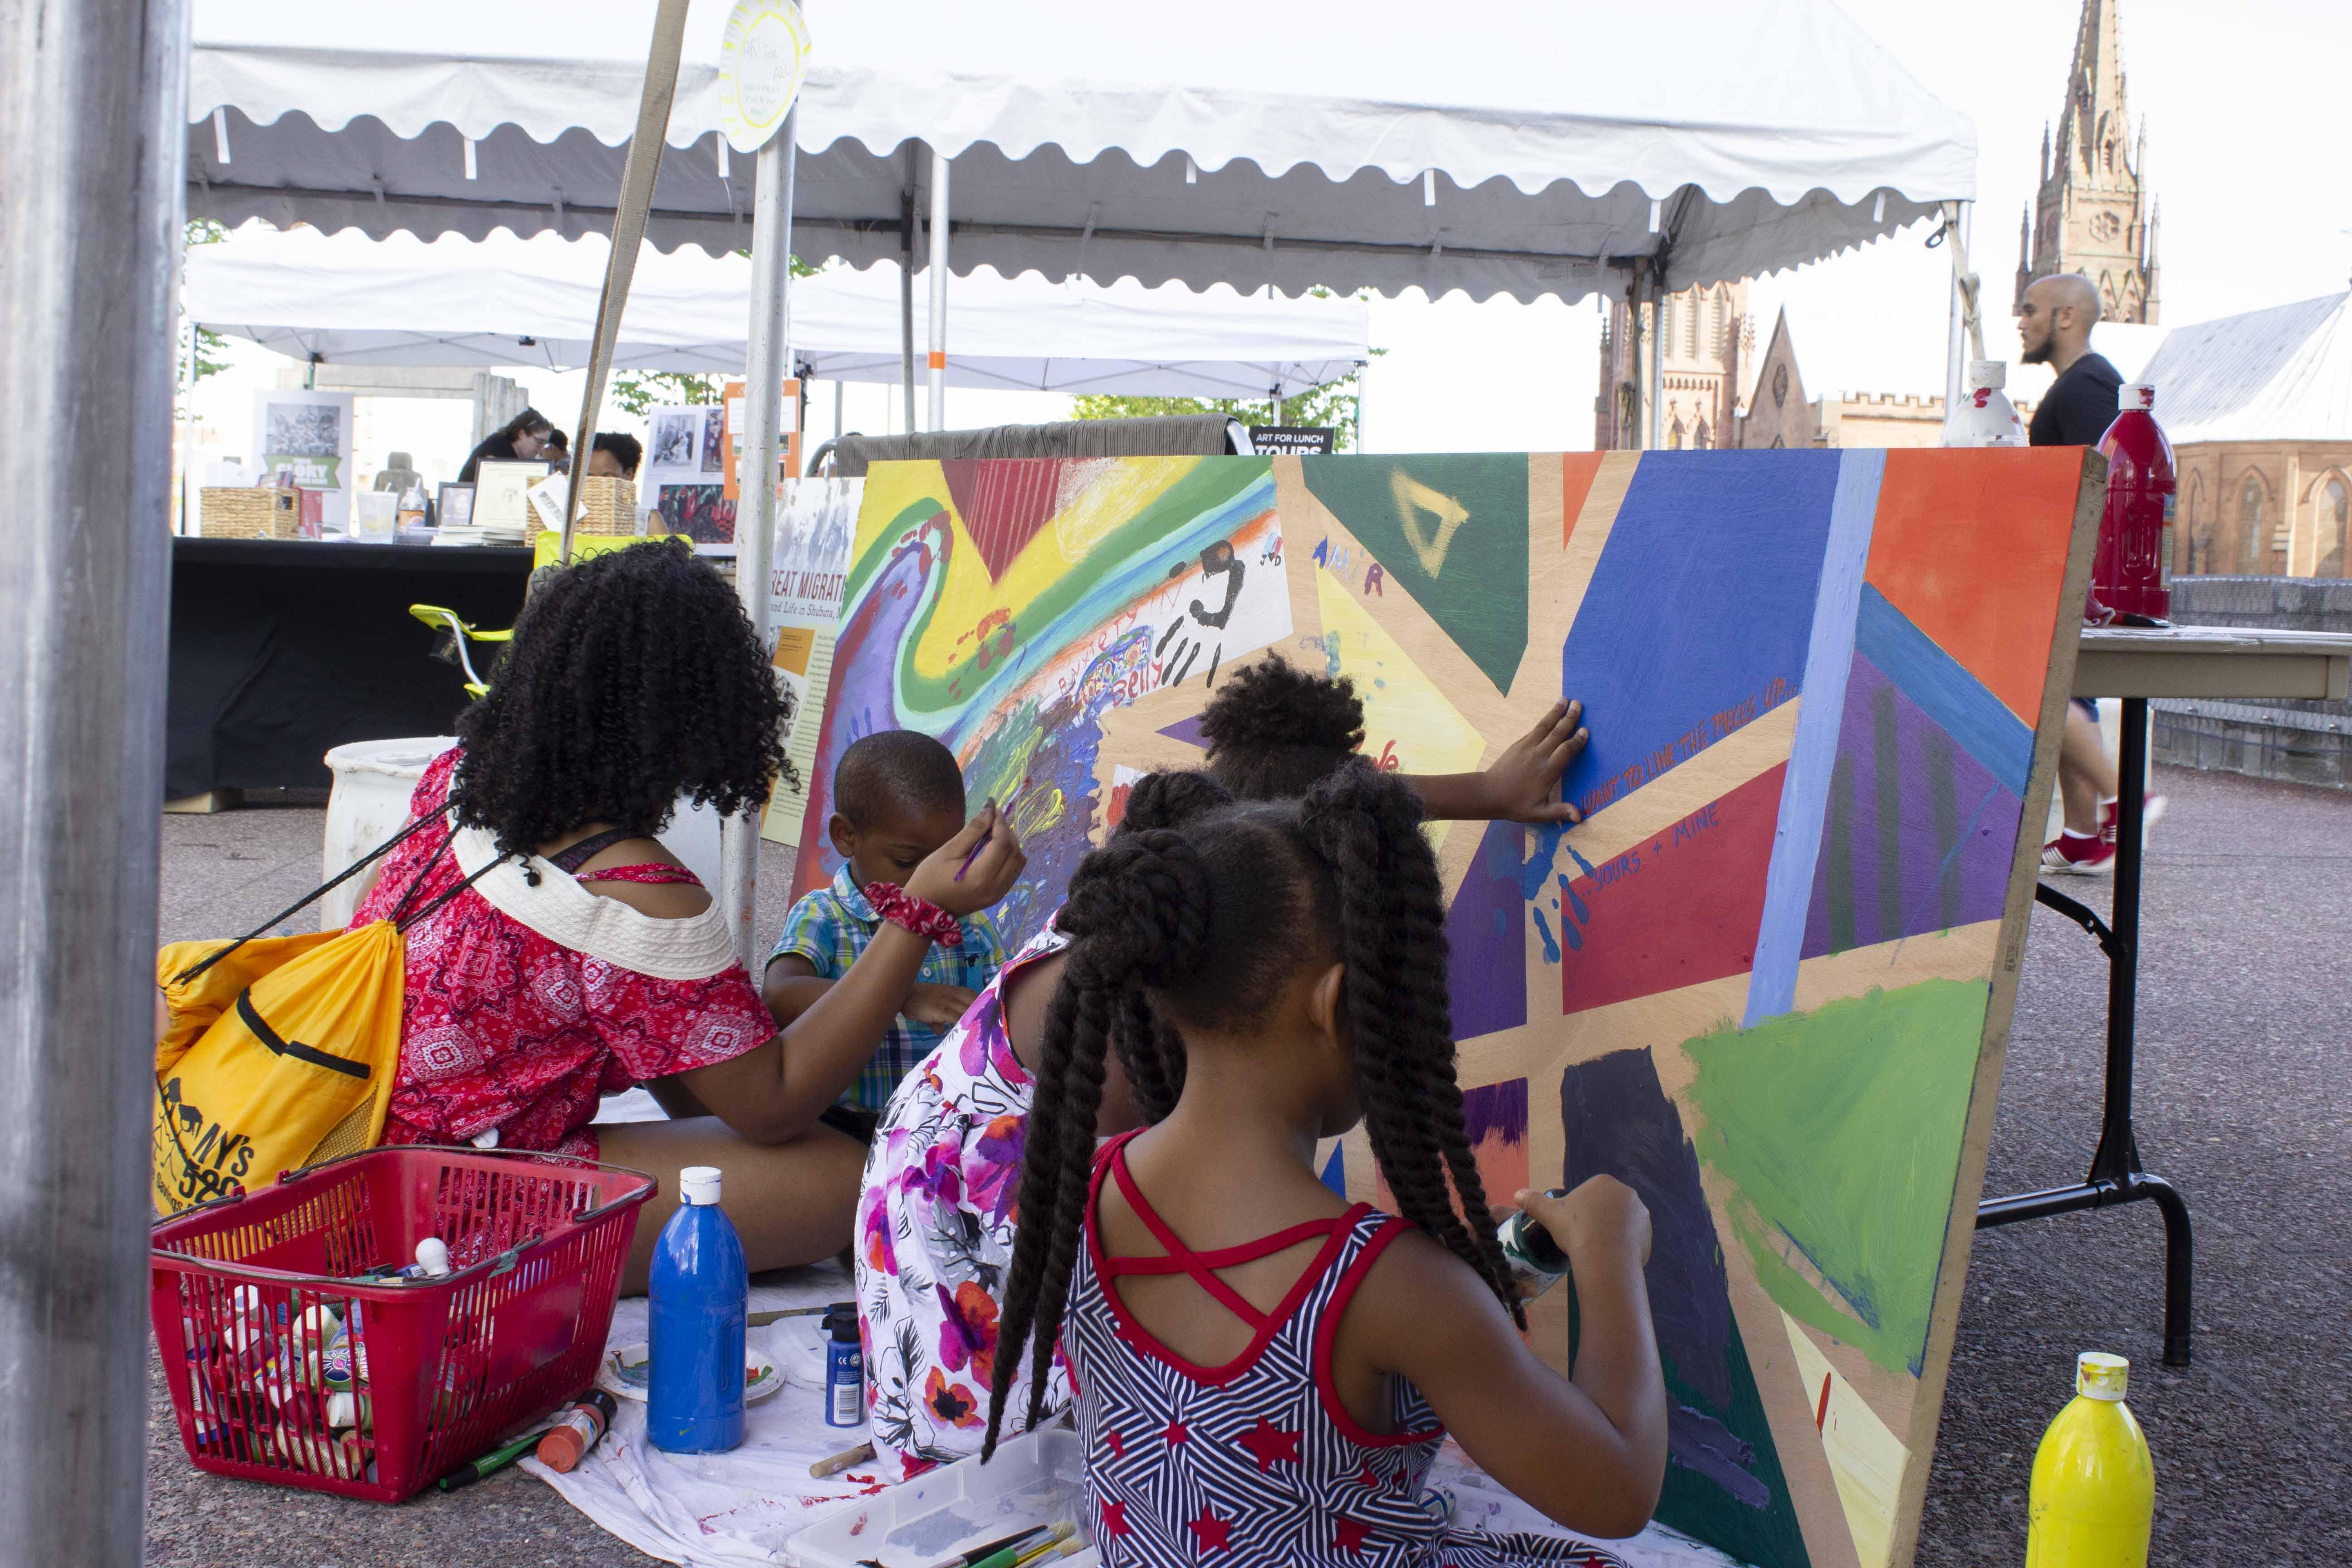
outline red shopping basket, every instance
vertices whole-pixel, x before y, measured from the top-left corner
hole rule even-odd
[[[193,1208],[153,1226],[151,1273],[152,1316],[184,1447],[199,1469],[389,1503],[404,1499],[590,1386],[597,1368],[641,1206],[657,1189],[654,1178],[618,1167],[551,1155],[403,1145],[378,1149],[282,1175],[278,1185]],[[453,1272],[430,1281],[378,1282],[352,1279],[377,1266],[407,1264],[428,1236],[447,1244]],[[338,1321],[349,1331],[338,1353],[329,1353]]]

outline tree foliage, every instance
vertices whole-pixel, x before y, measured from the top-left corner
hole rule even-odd
[[[1336,429],[1336,449],[1346,452],[1354,448],[1355,404],[1359,373],[1282,400],[1279,418],[1268,419],[1275,409],[1270,400],[1209,399],[1161,396],[1082,395],[1073,399],[1073,419],[1100,419],[1222,414],[1247,425],[1278,424],[1297,426],[1330,426]]]
[[[184,338],[177,347],[177,384],[183,395],[197,381],[226,369],[226,339],[221,334],[200,324],[194,330],[193,344]],[[184,248],[217,243],[226,238],[227,231],[221,224],[208,219],[188,219],[184,231]]]

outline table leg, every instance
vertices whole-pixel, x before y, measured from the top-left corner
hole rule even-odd
[[[2136,1035],[2136,998],[2148,716],[2147,699],[2124,699],[2113,921],[2103,921],[2087,907],[2047,887],[2037,887],[2037,900],[2085,927],[2109,958],[2107,1049],[2102,1132],[2086,1179],[2079,1184],[1989,1199],[1978,1205],[1979,1229],[2145,1199],[2156,1203],[2164,1217],[2167,1235],[2165,1362],[2186,1366],[2191,1359],[2192,1234],[2185,1201],[2172,1184],[2142,1168],[2133,1127],[2132,1102]]]

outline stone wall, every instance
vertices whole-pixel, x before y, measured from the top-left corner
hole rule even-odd
[[[2157,762],[2340,788],[2352,788],[2352,701],[2309,700],[2158,700],[2151,702],[2151,743]],[[2176,577],[2171,582],[2172,617],[2178,624],[2352,633],[2352,581],[2248,575]]]

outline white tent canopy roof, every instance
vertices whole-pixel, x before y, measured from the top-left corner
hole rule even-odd
[[[1084,0],[920,0],[811,6],[815,60],[802,102],[794,248],[864,265],[899,255],[901,201],[929,178],[918,144],[951,157],[952,268],[1254,287],[1507,291],[1521,299],[1621,291],[1633,259],[1661,256],[1675,288],[1789,268],[1885,234],[1974,192],[1974,127],[1921,87],[1829,0],[1686,0],[1664,47],[1648,12],[1597,0],[1468,0],[1444,11],[1402,0],[1363,0],[1345,12],[1256,13],[1234,26]],[[584,0],[554,12],[500,0],[418,0],[360,10],[286,0],[194,0],[189,211],[225,220],[482,237],[496,227],[575,235],[607,226],[641,82],[651,0]],[[648,238],[730,251],[746,243],[751,167],[720,150],[714,60],[725,5],[695,7]],[[607,59],[513,58],[554,37],[611,50]]]
[[[295,357],[342,364],[575,367],[585,365],[609,247],[601,237],[569,243],[547,233],[526,240],[501,232],[480,243],[448,237],[428,245],[403,233],[377,242],[353,233],[275,232],[253,225],[222,243],[192,248],[186,262],[186,308],[193,320]],[[1242,297],[1222,284],[1197,297],[1182,289],[1003,279],[984,268],[951,287],[956,347],[946,375],[950,385],[1087,393],[1261,398],[1277,385],[1286,396],[1344,376],[1368,357],[1369,310],[1357,300]],[[639,260],[614,358],[615,368],[735,374],[743,372],[751,269],[747,258],[688,251]],[[901,375],[898,282],[895,268],[836,269],[795,281],[792,292],[793,357],[823,379],[894,382]],[[928,325],[928,289],[917,288],[918,341]]]

